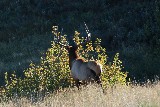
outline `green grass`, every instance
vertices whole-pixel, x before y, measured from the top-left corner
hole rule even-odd
[[[51,34],[45,34],[43,35],[33,35],[23,39],[19,40],[12,41],[8,43],[2,42],[0,44],[0,50],[3,50],[1,51],[0,52],[0,60],[1,58],[0,65],[0,81],[1,81],[0,85],[4,85],[4,72],[8,72],[9,74],[14,71],[16,71],[16,73],[18,76],[22,76],[23,74],[23,70],[29,67],[29,65],[31,62],[38,63],[40,62],[40,57],[43,56],[46,51],[50,46],[51,48],[51,40],[53,39],[53,35]]]

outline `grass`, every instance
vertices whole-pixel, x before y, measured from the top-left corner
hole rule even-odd
[[[24,39],[11,41],[9,43],[1,42],[0,43],[0,63],[0,86],[4,85],[4,72],[13,73],[11,72],[16,71],[16,74],[20,76],[23,75],[23,70],[27,68],[31,62],[38,63],[39,63],[40,59],[41,56],[44,55],[44,54],[48,47],[50,47],[51,41],[52,39],[53,41],[53,36],[52,34],[48,34],[40,35],[34,34],[36,35],[29,36],[26,38],[22,38]]]
[[[154,85],[147,85],[141,86],[137,85],[131,86],[127,86],[117,85],[113,88],[109,88],[104,90],[105,92],[103,93],[101,88],[94,85],[88,85],[87,87],[83,87],[82,89],[78,91],[76,88],[71,88],[73,89],[68,88],[62,91],[63,90],[60,90],[55,93],[50,94],[43,99],[44,100],[40,100],[37,102],[33,102],[32,103],[33,99],[20,98],[16,98],[11,101],[10,101],[7,103],[0,103],[0,107],[159,107],[160,105],[160,81],[158,84]]]
[[[76,29],[84,34],[83,23],[84,20],[88,24],[91,31],[95,38],[99,36],[102,40],[102,45],[107,48],[107,52],[111,53],[119,52],[125,68],[125,71],[129,72],[129,77],[141,81],[148,79],[152,80],[156,76],[160,76],[159,61],[160,63],[160,40],[159,36],[160,20],[160,3],[158,0],[148,1],[129,1],[125,0],[117,2],[114,0],[101,0],[98,4],[98,0],[94,1],[88,0],[85,3],[77,0],[74,2],[66,2],[62,0],[46,0],[34,1],[35,3],[30,2],[30,0],[12,0],[14,1],[6,0],[1,0],[0,5],[1,9],[0,14],[0,28],[3,28],[0,32],[0,86],[5,85],[4,80],[4,72],[10,72],[14,71],[21,76],[24,69],[28,68],[29,62],[39,63],[40,58],[50,45],[50,42],[53,38],[50,31],[53,25],[58,25],[64,29],[64,33],[65,33],[71,36]],[[75,89],[66,89],[66,92],[60,92],[56,94],[53,94],[47,97],[41,102],[33,103],[29,100],[24,98],[16,98],[8,103],[1,103],[0,106],[12,107],[13,106],[78,106],[116,106],[128,106],[132,107],[138,106],[142,107],[149,106],[158,107],[160,104],[160,84],[150,87],[132,86],[118,86],[112,90],[107,88],[105,96],[102,92],[99,92],[99,88],[92,86],[83,88],[80,92]],[[50,1],[44,5],[43,1]]]

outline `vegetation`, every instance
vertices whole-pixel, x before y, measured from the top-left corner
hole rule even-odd
[[[52,92],[61,88],[70,87],[74,86],[72,80],[70,76],[69,62],[67,50],[66,51],[65,47],[60,47],[60,45],[56,43],[60,41],[58,40],[54,40],[56,41],[52,41],[52,47],[47,50],[45,57],[41,57],[41,59],[40,64],[36,65],[33,63],[31,63],[29,68],[25,70],[24,71],[24,78],[18,77],[17,78],[16,74],[12,74],[9,77],[7,71],[5,75],[5,80],[6,84],[3,91],[3,95],[7,98],[12,98],[15,94],[18,96],[28,96],[33,95],[35,98],[40,93],[44,95],[48,92]],[[116,54],[113,62],[107,62],[107,57],[105,48],[102,48],[100,44],[100,39],[97,39],[94,43],[91,41],[85,46],[87,47],[80,46],[79,50],[79,54],[87,60],[91,60],[90,59],[99,61],[103,66],[102,79],[102,83],[104,88],[109,85],[113,86],[113,85],[117,84],[121,84],[125,85],[126,84],[126,80],[127,74],[123,72],[122,71],[122,63],[119,59],[118,57],[119,57],[118,53]],[[82,42],[83,42],[84,38],[79,37],[80,33],[76,32],[75,33],[73,40],[78,44]],[[64,43],[68,42],[67,39],[66,35],[62,36],[60,32],[56,34],[53,30],[53,33],[57,36],[61,36],[57,38],[61,38],[60,42]]]
[[[67,0],[1,0],[0,3],[0,97],[7,100],[10,99],[14,100],[7,104],[16,104],[24,103],[29,100],[23,100],[24,96],[31,100],[35,98],[43,98],[49,91],[54,95],[55,90],[59,90],[62,88],[73,87],[73,82],[69,73],[68,54],[64,48],[59,46],[53,38],[56,36],[62,36],[61,42],[68,43],[67,38],[71,38],[74,34],[74,42],[79,43],[84,40],[80,36],[85,36],[83,24],[84,20],[87,23],[93,36],[92,41],[85,46],[81,46],[79,49],[79,55],[87,60],[96,60],[102,63],[103,67],[102,79],[104,91],[105,90],[109,92],[112,85],[112,94],[107,92],[106,96],[96,91],[97,87],[90,89],[87,93],[91,91],[93,94],[86,94],[86,87],[82,91],[74,93],[71,90],[67,96],[66,93],[59,93],[58,96],[46,97],[43,103],[36,103],[43,106],[51,104],[53,106],[52,100],[55,101],[54,104],[61,106],[66,102],[68,105],[77,103],[73,98],[79,99],[78,95],[83,95],[80,99],[83,105],[91,105],[86,103],[83,98],[92,99],[86,95],[90,96],[95,95],[94,98],[102,98],[96,100],[98,101],[97,106],[109,106],[118,105],[125,106],[121,103],[132,105],[130,106],[159,106],[159,85],[153,85],[153,88],[147,87],[140,87],[138,86],[134,87],[122,85],[126,83],[126,78],[137,81],[141,83],[146,81],[149,79],[153,82],[160,78],[160,71],[159,67],[160,59],[160,1],[156,0],[108,0],[75,0],[71,2]],[[64,33],[69,36],[60,33],[52,35],[51,28],[53,25],[57,25],[64,29]],[[121,84],[118,88],[113,88],[113,86],[117,86],[117,84]],[[63,99],[62,102],[56,102],[56,100]],[[22,99],[17,99],[17,97],[22,97]],[[122,60],[125,67],[122,66]],[[108,99],[113,97],[113,100]],[[27,102],[27,104],[32,105],[32,104]],[[105,103],[98,103],[102,101]],[[120,60],[119,61],[119,55],[120,53]],[[77,32],[78,30],[81,34]],[[49,48],[51,43],[51,48]],[[68,103],[67,101],[72,101]]]
[[[148,79],[153,80],[157,75],[159,78],[160,74],[159,66],[160,60],[160,44],[159,39],[160,29],[160,2],[157,0],[148,0],[142,1],[136,0],[132,1],[124,0],[98,0],[94,1],[90,0],[76,0],[69,2],[66,0],[14,0],[1,0],[0,3],[1,10],[0,13],[0,56],[0,69],[1,85],[4,85],[4,72],[9,72],[15,71],[20,76],[22,76],[22,71],[27,68],[30,62],[39,63],[41,55],[45,52],[50,45],[50,41],[53,40],[50,30],[53,25],[58,25],[64,28],[64,32],[69,36],[74,34],[75,29],[83,34],[84,34],[83,23],[85,21],[89,27],[95,40],[97,37],[102,39],[102,46],[105,47],[110,58],[109,60],[112,60],[116,52],[120,53],[121,58],[125,67],[125,71],[129,72],[129,77],[140,81],[144,81]]]
[[[151,87],[146,84],[147,85],[143,87],[139,86],[132,86],[117,85],[116,88],[108,88],[105,93],[106,94],[102,93],[102,92],[101,88],[93,85],[82,88],[82,90],[78,90],[74,88],[68,89],[68,88],[62,91],[63,90],[60,90],[47,96],[43,99],[43,102],[41,97],[39,97],[39,101],[37,102],[31,97],[30,99],[22,98],[15,98],[7,103],[6,102],[0,103],[0,106],[9,107],[13,107],[17,106],[24,107],[29,107],[27,106],[34,107],[63,107],[61,106],[70,107],[80,107],[84,106],[89,107],[118,107],[144,107],[159,107],[160,105],[160,84],[155,85],[152,87]]]

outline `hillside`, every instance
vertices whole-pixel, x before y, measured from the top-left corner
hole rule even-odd
[[[125,71],[129,72],[129,77],[132,79],[136,79],[140,81],[144,81],[148,79],[152,79],[160,77],[160,71],[159,67],[160,59],[160,3],[158,0],[118,0],[74,0],[74,2],[71,2],[68,0],[6,0],[1,0],[0,3],[0,75],[1,82],[4,78],[3,75],[4,72],[18,71],[18,75],[22,76],[23,69],[27,68],[31,61],[38,63],[40,58],[50,45],[50,44],[53,39],[51,32],[52,25],[57,25],[64,29],[64,33],[65,33],[70,37],[73,35],[75,30],[79,31],[83,36],[85,33],[83,22],[85,21],[89,27],[92,34],[93,41],[97,37],[102,38],[102,46],[106,48],[110,60],[112,60],[113,55],[117,52],[119,52],[124,65]]]

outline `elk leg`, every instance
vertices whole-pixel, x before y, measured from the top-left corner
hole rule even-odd
[[[97,75],[93,70],[90,70],[93,76],[94,81],[98,83],[96,84],[101,84],[100,75],[101,74]]]
[[[75,82],[75,84],[79,91],[79,89],[80,83],[78,79],[76,79]]]
[[[101,80],[99,76],[95,76],[95,80],[97,83],[98,84],[102,87],[102,85]]]
[[[99,86],[100,84],[101,89],[102,88],[102,92],[105,93],[103,87],[102,87],[102,83],[100,77],[98,76],[96,76],[95,81],[96,81]]]
[[[95,80],[99,85],[101,82],[101,81],[98,75],[97,77],[96,75]]]

